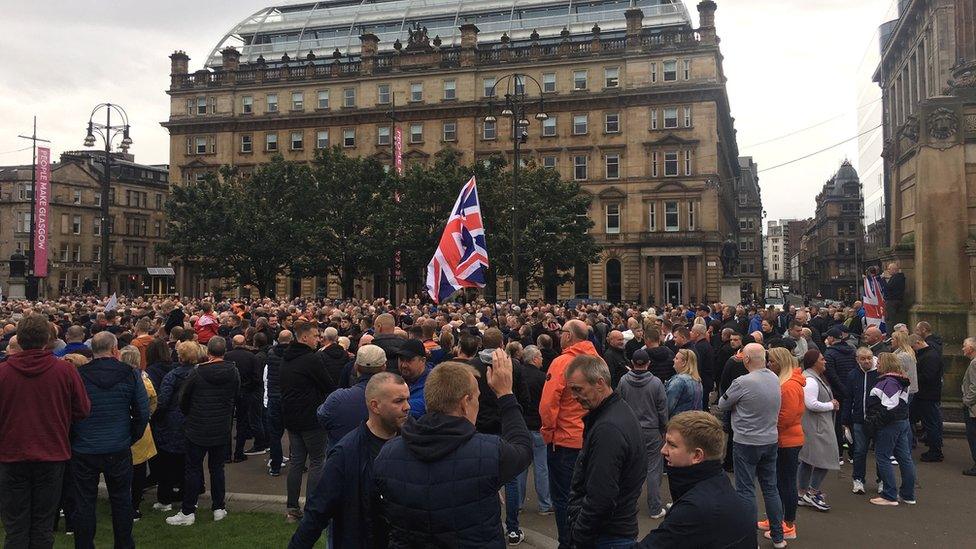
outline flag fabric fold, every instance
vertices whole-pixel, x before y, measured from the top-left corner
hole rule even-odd
[[[862,301],[865,314],[865,324],[868,326],[882,326],[885,316],[885,300],[878,277],[863,276],[863,297]]]
[[[117,293],[113,293],[107,302],[104,311],[106,312],[116,310],[118,306],[118,302]]]
[[[426,288],[435,303],[443,302],[459,289],[471,287],[484,288],[486,284],[486,272],[489,265],[488,255],[475,177],[473,177],[463,186],[451,212],[437,248],[427,268]]]

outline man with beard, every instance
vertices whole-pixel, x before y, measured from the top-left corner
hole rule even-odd
[[[351,548],[387,547],[387,529],[379,514],[378,500],[373,481],[373,462],[386,442],[396,436],[409,416],[410,406],[410,392],[402,377],[388,372],[381,372],[372,376],[366,386],[365,395],[369,419],[341,439],[330,451],[320,479],[306,504],[303,518],[289,545],[291,549],[313,547],[331,520],[333,527],[330,537],[336,547]]]

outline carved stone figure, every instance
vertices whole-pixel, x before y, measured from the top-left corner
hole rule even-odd
[[[734,276],[739,262],[739,253],[738,246],[733,239],[731,232],[721,247],[721,258],[723,270],[723,276],[727,277]]]

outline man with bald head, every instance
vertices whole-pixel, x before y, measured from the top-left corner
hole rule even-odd
[[[399,373],[398,365],[399,365],[397,354],[405,341],[406,337],[398,335],[394,317],[388,313],[384,313],[377,316],[373,323],[374,334],[372,344],[380,347],[385,351],[387,358],[387,371],[394,373]]]
[[[625,339],[623,333],[617,330],[613,330],[608,333],[606,340],[606,349],[603,355],[603,358],[607,365],[611,374],[612,388],[616,388],[620,380],[629,370],[629,361],[626,357],[625,348]]]
[[[225,353],[224,360],[232,364],[237,368],[240,379],[240,392],[235,403],[236,421],[237,419],[236,438],[232,461],[236,462],[245,461],[248,455],[256,455],[266,453],[269,446],[265,440],[263,425],[253,420],[250,408],[259,406],[262,385],[261,372],[262,366],[258,361],[256,354],[257,350],[247,344],[244,334],[237,334],[232,337],[233,348]],[[254,442],[253,446],[245,452],[246,441],[253,438]]]
[[[882,353],[891,351],[890,345],[884,341],[884,336],[881,330],[876,326],[871,326],[866,328],[862,335],[863,341],[871,351],[874,356],[877,357]]]
[[[565,372],[568,365],[576,357],[582,355],[600,356],[588,338],[588,327],[583,321],[573,319],[565,323],[559,331],[562,354],[554,359],[549,368],[540,403],[541,433],[547,448],[551,495],[555,510],[560,549],[567,549],[571,543],[568,515],[569,494],[574,466],[583,444],[583,418],[585,411],[567,387]]]
[[[79,354],[88,358],[92,358],[91,350],[84,344],[85,336],[85,330],[83,326],[77,325],[72,325],[65,331],[65,339],[66,345],[61,349],[53,353],[57,357],[63,357],[69,354]]]
[[[757,513],[755,494],[755,482],[757,478],[762,489],[771,537],[775,546],[783,543],[783,506],[778,492],[776,466],[778,450],[778,433],[777,424],[781,401],[779,377],[766,367],[766,352],[760,343],[749,343],[743,349],[743,364],[748,373],[735,379],[719,400],[719,410],[731,413],[733,436],[733,456],[736,492],[751,507],[753,514]]]
[[[267,425],[266,429],[270,452],[270,459],[268,463],[268,474],[274,477],[279,476],[283,460],[283,452],[281,442],[284,431],[282,420],[280,383],[279,382],[280,367],[283,361],[284,352],[293,339],[293,333],[289,330],[285,329],[280,331],[275,345],[268,351],[267,362],[264,373],[264,405],[267,410]]]

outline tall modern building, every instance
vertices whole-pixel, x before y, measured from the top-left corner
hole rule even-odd
[[[772,283],[789,283],[792,279],[789,262],[792,255],[797,252],[790,246],[790,230],[792,219],[768,220],[764,249],[767,280]]]
[[[521,92],[543,100],[547,121],[529,120],[522,158],[558,171],[564,179],[577,180],[591,197],[592,234],[602,249],[598,262],[577,267],[575,281],[548,292],[532,287],[528,296],[559,300],[581,293],[614,301],[697,302],[718,299],[722,274],[719,254],[727,235],[739,242],[738,206],[740,165],[715,22],[716,3],[710,0],[698,3],[700,26],[694,28],[684,3],[670,0],[595,0],[583,3],[554,0],[498,1],[397,0],[368,2],[337,0],[272,7],[257,12],[222,36],[199,70],[189,71],[189,57],[181,51],[171,55],[171,117],[163,123],[171,134],[170,175],[174,182],[188,184],[228,164],[246,173],[280,153],[286,160],[310,161],[318,148],[338,146],[351,155],[371,156],[391,164],[393,135],[402,130],[404,163],[426,163],[442,148],[455,148],[467,163],[498,155],[512,160],[512,118],[504,116],[486,122],[490,102],[505,93]],[[280,294],[339,293],[338,285],[327,276],[278,283]],[[208,287],[190,267],[180,267],[179,286],[194,294]],[[385,295],[387,286],[380,275],[356,285],[362,296]],[[395,110],[397,129],[391,121],[390,111]],[[507,286],[497,288],[504,299]]]
[[[764,274],[765,276],[762,229],[762,219],[766,216],[762,204],[758,173],[758,166],[751,157],[739,157],[740,175],[736,216],[739,226],[739,258],[738,274],[743,299],[747,301],[759,300],[762,296]]]

